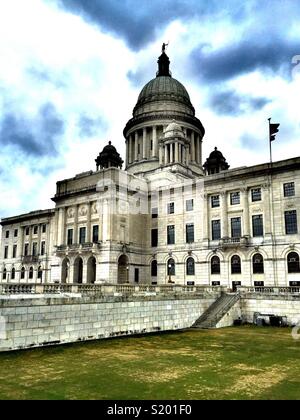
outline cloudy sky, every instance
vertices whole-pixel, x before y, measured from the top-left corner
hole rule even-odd
[[[279,135],[273,145],[274,161],[299,155],[300,125],[299,105],[300,95],[300,2],[296,0],[222,0],[0,0],[0,218],[42,208],[51,208],[54,204],[49,199],[54,195],[56,181],[95,168],[94,159],[110,139],[124,157],[125,148],[122,131],[131,114],[140,90],[155,74],[162,43],[169,41],[168,51],[173,75],[186,86],[198,116],[206,129],[203,154],[205,159],[215,145],[220,148],[232,167],[268,162],[268,117],[281,124]]]

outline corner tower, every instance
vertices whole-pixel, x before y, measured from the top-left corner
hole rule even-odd
[[[158,70],[155,78],[146,84],[141,91],[133,111],[133,116],[127,123],[123,133],[126,141],[126,170],[131,173],[138,174],[150,173],[166,166],[176,164],[186,169],[193,175],[202,175],[202,140],[205,133],[203,125],[195,115],[195,111],[187,91],[181,83],[172,77],[170,70],[170,61],[165,52],[165,45],[163,45],[162,53],[158,60]],[[180,131],[180,141],[175,141],[174,146],[165,147],[170,144],[170,124],[176,124],[176,129],[174,135]],[[180,144],[184,145],[181,149]]]

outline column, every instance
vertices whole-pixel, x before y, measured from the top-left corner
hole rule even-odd
[[[264,185],[262,186],[263,194],[263,209],[264,217],[263,215],[264,223],[265,235],[270,234],[268,235],[272,234],[271,219],[270,199],[270,192],[269,187],[268,185]]]
[[[228,208],[227,201],[227,192],[223,192],[221,193],[222,205],[222,209],[221,228],[221,234],[222,238],[228,237],[228,221],[227,206]]]
[[[125,164],[127,168],[129,161],[129,136],[126,141],[126,160]]]
[[[143,151],[142,153],[143,159],[147,159],[147,129],[145,126],[143,129]]]
[[[137,161],[138,159],[138,131],[136,131],[135,134],[135,150],[134,157],[134,161]]]
[[[190,149],[188,145],[186,148],[186,165],[189,165],[190,161],[189,163],[190,153]]]
[[[179,145],[177,141],[175,144],[175,161],[178,162],[179,160]]]
[[[173,163],[173,144],[170,144],[170,163]]]
[[[191,161],[194,162],[195,162],[195,135],[194,131],[192,131],[191,136]]]
[[[164,155],[165,155],[164,157],[165,161],[165,165],[169,164],[168,163],[168,145],[165,145],[164,148]]]
[[[201,142],[200,137],[201,136],[197,135],[197,161],[200,166],[201,163]]]
[[[245,188],[242,190],[243,198],[243,222],[244,230],[243,235],[246,236],[250,236],[250,232],[249,213],[249,209],[248,194],[248,190],[249,189]]]
[[[209,203],[209,198],[208,194],[204,194],[203,197],[203,238],[204,240],[208,240],[209,238],[209,231],[208,226],[210,225],[210,221],[209,208],[210,208]]]
[[[65,208],[59,208],[58,228],[58,245],[63,245],[64,243],[65,219]]]
[[[182,146],[183,155],[182,158],[182,162],[180,163],[185,164],[186,164],[186,150],[185,146]]]
[[[87,225],[86,223],[87,228],[87,232],[86,241],[88,242],[92,242],[91,233],[91,206],[89,202],[87,205]]]
[[[23,256],[24,248],[23,250],[24,244],[24,227],[21,227],[21,225],[18,231],[17,251],[17,258],[21,258]]]
[[[74,244],[78,244],[79,243],[78,232],[78,207],[79,206],[75,205],[74,223],[74,229],[73,233],[74,237],[73,238],[73,242]]]
[[[162,165],[163,165],[163,149],[162,145],[159,145],[159,164]]]
[[[156,126],[153,126],[152,129],[152,157],[156,157],[157,155],[157,131]]]

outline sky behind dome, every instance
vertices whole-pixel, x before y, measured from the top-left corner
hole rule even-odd
[[[95,158],[110,139],[124,158],[125,144],[122,132],[143,86],[155,76],[162,43],[167,41],[172,73],[187,88],[198,117],[206,129],[203,145],[204,160],[216,145],[222,152],[232,167],[268,162],[268,117],[282,125],[273,146],[274,160],[298,156],[300,133],[299,101],[300,95],[300,2],[292,0],[204,1],[199,0],[127,1],[111,0],[0,0],[0,198],[0,218],[38,209],[54,207],[50,199],[55,193],[56,181],[95,168]]]

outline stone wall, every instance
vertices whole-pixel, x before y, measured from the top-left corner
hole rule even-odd
[[[2,334],[0,338],[0,351],[30,348],[34,347],[69,343],[113,337],[189,328],[204,311],[212,304],[216,297],[212,296],[207,298],[193,297],[152,297],[107,297],[103,298],[87,297],[47,297],[20,299],[0,298],[0,317],[2,328]]]

